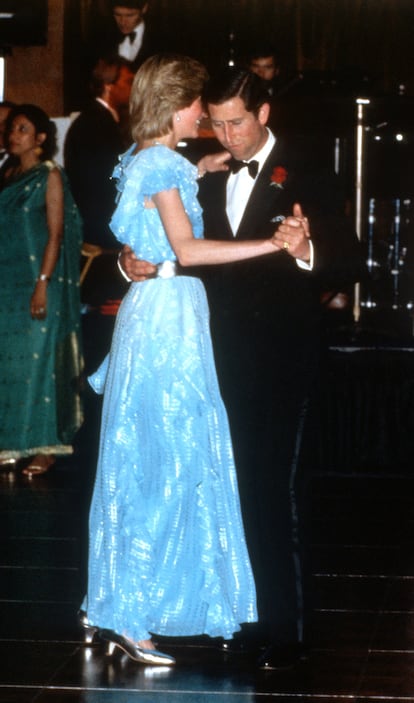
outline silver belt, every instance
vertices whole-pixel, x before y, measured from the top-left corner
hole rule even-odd
[[[153,275],[154,278],[159,278],[166,279],[174,277],[179,275],[179,270],[177,261],[169,261],[167,260],[156,265],[156,271]]]

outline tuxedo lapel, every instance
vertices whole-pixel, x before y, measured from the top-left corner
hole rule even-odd
[[[199,198],[203,211],[203,215],[205,227],[205,236],[211,238],[223,240],[230,240],[234,239],[226,213],[226,188],[228,173],[224,172],[220,173],[218,172],[210,175],[208,173],[200,183],[199,190]]]
[[[223,238],[228,239],[234,239],[229,220],[228,219],[226,209],[226,192],[227,184],[229,173],[223,173],[221,186],[217,200],[216,204],[218,216],[222,218],[220,226],[223,232]]]

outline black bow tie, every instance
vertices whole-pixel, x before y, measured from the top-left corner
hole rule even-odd
[[[234,173],[236,173],[244,167],[247,167],[249,175],[254,179],[257,176],[259,164],[258,161],[254,160],[248,162],[244,161],[239,161],[235,159],[231,159],[229,163],[230,170]]]
[[[133,43],[136,37],[136,31],[131,31],[133,32],[128,33],[127,37],[128,35],[131,44]]]

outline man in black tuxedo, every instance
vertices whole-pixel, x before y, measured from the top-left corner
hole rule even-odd
[[[281,67],[278,55],[275,49],[270,45],[261,42],[257,47],[253,48],[250,53],[248,59],[247,66],[250,71],[257,74],[263,81],[270,98],[276,97],[278,93],[283,87],[283,80],[281,74]]]
[[[204,210],[205,236],[212,239],[251,239],[268,237],[277,229],[278,251],[270,257],[206,268],[202,272],[210,302],[212,332],[218,375],[231,426],[245,530],[256,582],[260,625],[244,632],[266,646],[257,660],[260,669],[284,668],[295,664],[308,637],[309,592],[304,523],[306,515],[309,466],[303,462],[303,439],[308,407],[313,394],[322,346],[320,292],[354,281],[361,271],[362,261],[358,239],[344,215],[341,200],[333,183],[312,163],[308,169],[294,149],[277,138],[266,127],[270,109],[267,93],[259,77],[242,68],[226,68],[207,85],[206,100],[211,124],[218,141],[232,155],[229,172],[208,173],[201,179],[199,197]],[[151,273],[151,267],[124,253],[121,264],[131,279]]]
[[[306,517],[309,467],[304,461],[303,440],[307,410],[313,395],[323,343],[320,293],[353,282],[361,273],[362,261],[358,238],[344,215],[344,207],[333,177],[319,171],[317,163],[304,164],[295,146],[275,137],[267,127],[270,107],[259,78],[243,69],[227,68],[210,81],[205,96],[212,127],[218,140],[237,162],[230,173],[207,174],[201,181],[199,197],[204,211],[205,237],[219,239],[254,239],[268,236],[277,228],[280,250],[271,257],[206,269],[204,275],[210,303],[212,331],[219,379],[231,426],[246,534],[256,580],[261,637],[269,645],[258,661],[263,668],[276,668],[293,661],[308,636],[310,580],[307,568],[306,530],[303,523]],[[257,175],[250,175],[243,162],[257,162]]]
[[[115,24],[114,31],[112,37],[112,49],[117,55],[130,62],[135,71],[140,66],[143,61],[162,47],[158,47],[153,33],[145,20],[149,4],[148,0],[113,0],[113,16]]]
[[[116,189],[111,177],[115,165],[124,148],[119,118],[118,105],[114,100],[120,75],[120,62],[116,59],[100,59],[93,68],[90,83],[90,99],[79,115],[71,124],[66,135],[64,146],[64,163],[73,195],[83,218],[83,235],[86,242],[99,245],[105,248],[114,248],[119,246],[109,227],[109,223],[115,204]],[[129,96],[125,96],[126,103]]]

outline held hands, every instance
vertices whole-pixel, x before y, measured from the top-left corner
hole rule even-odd
[[[310,250],[309,239],[311,238],[308,219],[303,214],[301,204],[295,203],[293,207],[293,214],[285,218],[281,223],[272,238],[272,244],[280,251],[284,251],[295,259],[299,259],[303,261],[309,261],[310,255]]]
[[[311,236],[308,219],[304,217],[300,204],[293,204],[293,214],[287,217],[279,226],[277,230],[269,241],[279,251],[284,251],[294,258],[307,262],[310,258],[310,246],[309,241]],[[119,256],[119,265],[130,281],[136,282],[145,281],[156,273],[156,266],[146,261],[138,259],[130,247],[125,244]],[[216,159],[216,164],[220,164],[217,170],[228,170],[226,162],[230,156],[226,151],[221,154],[211,155],[202,159]]]

